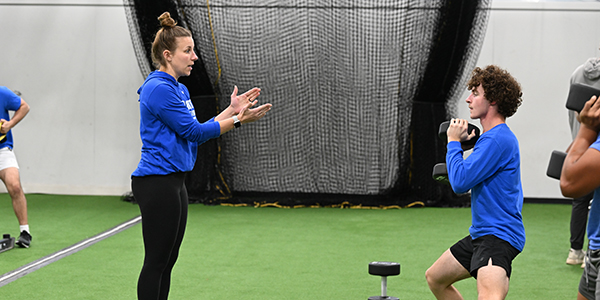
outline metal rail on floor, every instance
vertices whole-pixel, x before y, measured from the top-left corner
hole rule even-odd
[[[0,276],[0,287],[1,287],[20,278],[41,268],[47,265],[86,248],[102,240],[125,230],[141,222],[141,215],[94,236],[90,238],[81,241],[73,245],[37,260],[23,266],[17,269],[4,274]]]

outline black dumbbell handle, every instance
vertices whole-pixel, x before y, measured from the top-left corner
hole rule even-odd
[[[578,83],[573,83],[570,87],[568,97],[567,96],[566,108],[578,112],[582,110],[586,102],[593,96],[600,96],[600,90],[590,86]]]
[[[564,152],[556,150],[552,152],[546,174],[549,177],[560,180],[560,176],[562,171],[562,167],[567,154]]]
[[[475,130],[475,136],[469,140],[467,141],[461,142],[461,146],[462,145],[464,150],[467,150],[473,148],[480,135],[480,129],[476,126],[470,123],[468,125],[468,134],[469,134]],[[450,121],[445,121],[440,124],[438,131],[438,136],[441,140],[446,141],[447,141],[447,131],[449,127],[450,123]]]

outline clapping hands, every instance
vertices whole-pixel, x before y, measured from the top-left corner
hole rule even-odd
[[[267,112],[271,109],[272,105],[269,103],[253,108],[258,102],[256,99],[260,94],[260,88],[253,88],[246,92],[240,95],[237,95],[238,89],[236,85],[231,96],[231,102],[230,104],[241,123],[248,123],[256,121],[265,116]]]

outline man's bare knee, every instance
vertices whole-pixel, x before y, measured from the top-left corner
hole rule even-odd
[[[22,197],[24,194],[24,193],[21,186],[19,182],[15,182],[17,183],[11,183],[6,185],[7,190],[11,198],[15,199],[22,198]]]

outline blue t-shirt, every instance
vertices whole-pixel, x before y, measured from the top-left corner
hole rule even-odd
[[[596,250],[600,249],[600,187],[595,189],[590,211],[589,210],[588,225],[588,231],[589,249]],[[594,143],[589,147],[600,151],[600,134]]]
[[[220,124],[212,119],[204,123],[199,123],[196,118],[195,111],[187,88],[166,72],[154,71],[147,78],[138,91],[140,106],[140,135],[142,142],[141,160],[131,176],[164,175],[176,172],[187,172],[193,169],[197,154],[197,145],[209,140],[220,136]]]
[[[19,109],[21,105],[21,97],[17,95],[11,90],[4,86],[0,86],[0,118],[10,121],[9,111],[15,111]],[[7,134],[5,139],[0,142],[0,148],[8,147],[13,148],[13,139],[12,132],[10,129]]]
[[[464,193],[471,190],[472,225],[469,229],[470,235],[474,239],[487,235],[493,235],[507,242],[520,251],[524,249],[525,239],[525,232],[522,217],[523,196],[520,169],[520,154],[518,140],[506,124],[502,123],[482,134],[476,143],[472,153],[464,160],[460,142],[448,142],[446,159],[449,181],[455,193]]]

